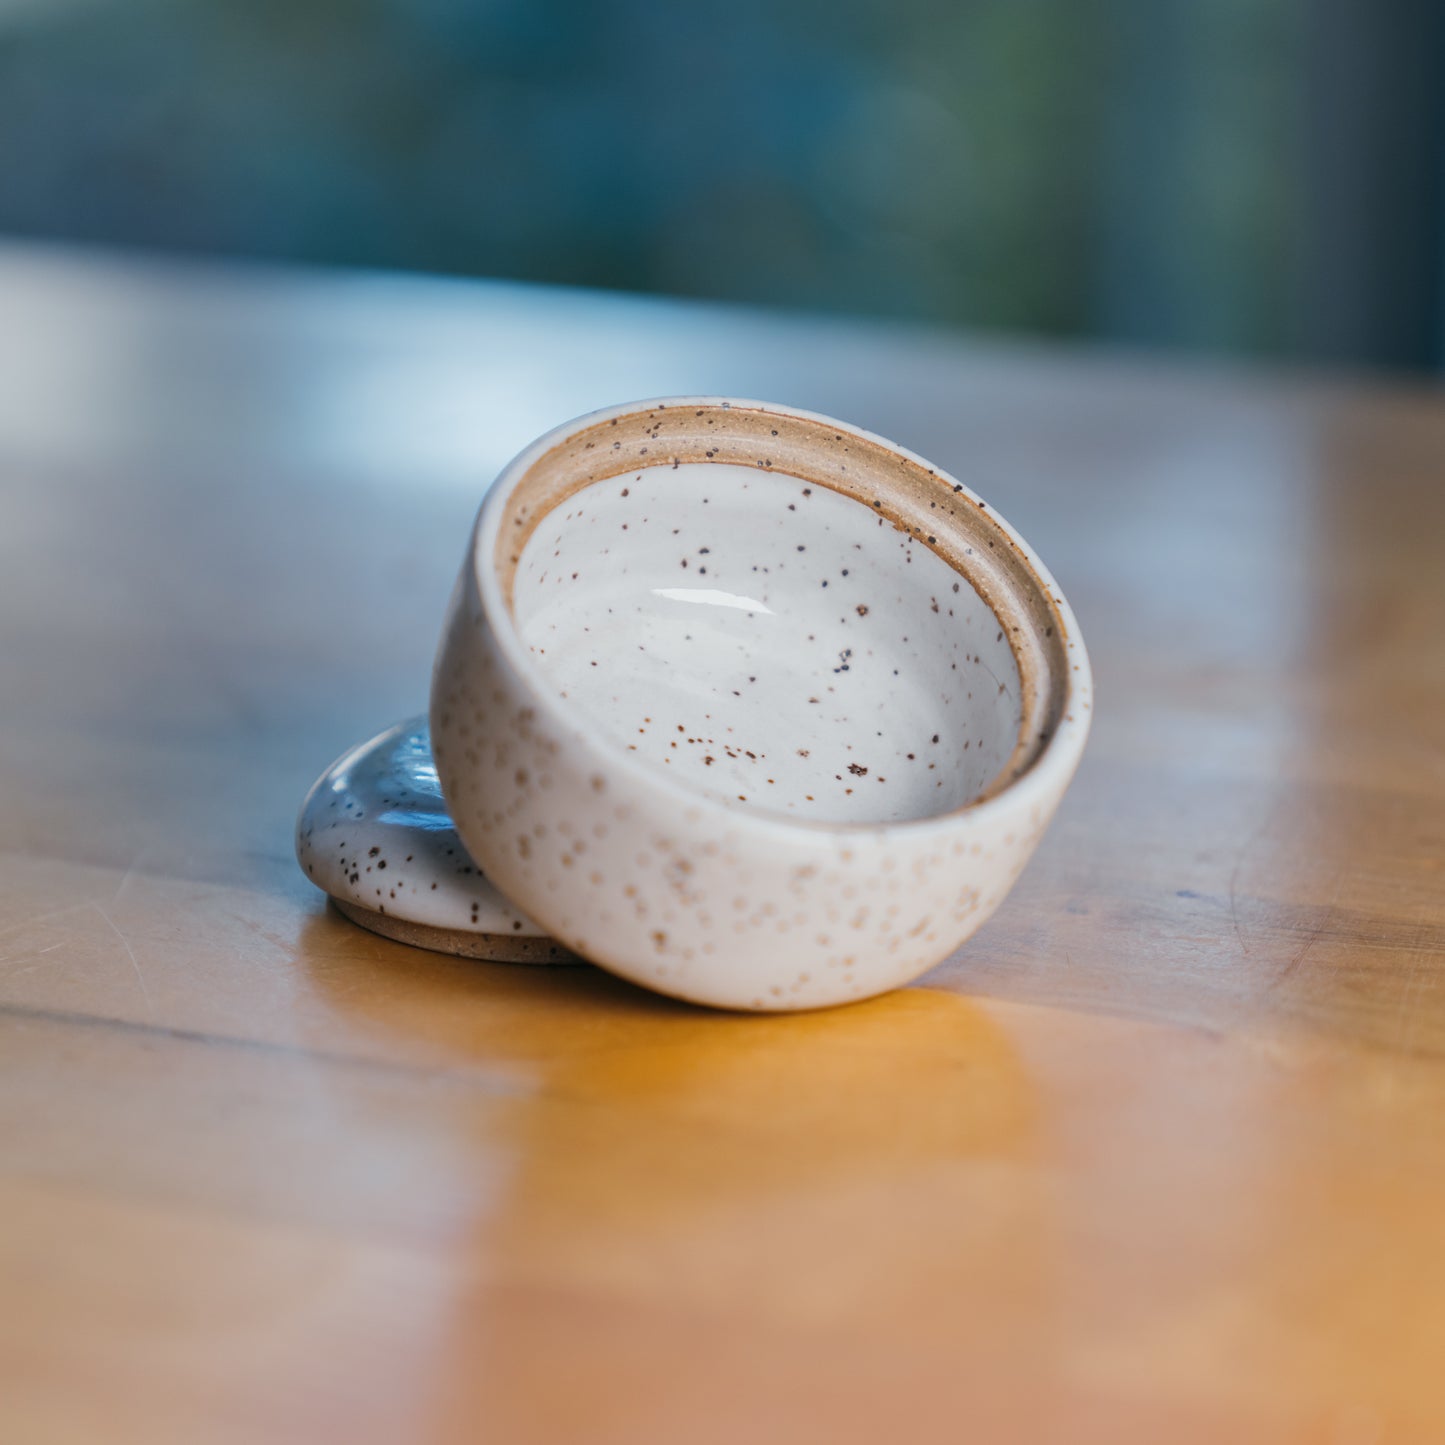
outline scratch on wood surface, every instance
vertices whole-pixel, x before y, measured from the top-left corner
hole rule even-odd
[[[0,936],[11,934],[29,927],[53,921],[66,916],[85,911],[92,906],[88,903],[80,903],[49,911],[7,924],[0,928]]]
[[[1245,860],[1270,827],[1278,810],[1278,803],[1269,809],[1261,822],[1242,845],[1237,855],[1231,872],[1228,891],[1229,906],[1234,933],[1242,956],[1246,958],[1251,957],[1251,951],[1245,939],[1239,916],[1237,904],[1237,886]]]
[[[133,858],[120,880],[110,900],[110,907],[119,902],[126,889],[152,849],[148,846],[139,851]]]
[[[1337,911],[1337,903],[1346,868],[1341,867],[1334,875],[1329,901],[1323,914],[1311,929],[1304,943],[1286,963],[1270,984],[1270,988],[1277,987],[1298,970],[1317,942],[1333,922]]]
[[[121,943],[129,960],[148,1012],[153,1012],[153,1004],[141,969],[129,941],[100,904],[93,902],[90,906],[98,913]]]
[[[38,950],[23,949],[15,953],[0,957],[0,963],[8,963],[14,961],[35,959],[65,946],[65,940]],[[6,975],[7,979],[19,977],[45,965],[31,963],[24,967],[10,970]]]

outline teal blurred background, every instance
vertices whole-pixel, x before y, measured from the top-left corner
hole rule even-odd
[[[0,0],[0,232],[212,254],[464,273],[693,295],[1252,356],[1437,372],[1445,359],[1445,3],[1422,0],[737,0],[725,7],[627,0]]]

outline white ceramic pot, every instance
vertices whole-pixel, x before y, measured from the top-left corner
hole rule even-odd
[[[825,417],[743,400],[686,398],[617,407],[573,421],[541,438],[509,465],[484,500],[451,602],[434,671],[430,718],[437,773],[459,836],[493,882],[558,940],[621,976],[684,999],[738,1009],[799,1009],[863,998],[910,981],[956,949],[1001,903],[1045,829],[1078,764],[1089,727],[1092,685],[1084,645],[1064,596],[1021,538],[975,494],[921,459],[873,435]]]

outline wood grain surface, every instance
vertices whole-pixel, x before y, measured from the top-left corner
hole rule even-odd
[[[1177,364],[634,298],[380,276],[228,271],[11,245],[0,249],[0,1318],[0,1438],[7,1442],[433,1442],[1272,1441],[1364,1445],[1445,1440],[1445,406],[1439,392]],[[1069,593],[1093,652],[1100,701],[1091,749],[1053,830],[1005,907],[969,946],[911,990],[841,1011],[777,1019],[715,1015],[659,1000],[586,968],[534,969],[444,958],[367,934],[326,909],[291,859],[293,814],[313,776],[346,746],[422,706],[441,612],[481,490],[508,456],[544,428],[601,403],[683,391],[751,395],[835,413],[890,435],[968,480],[1028,536]]]

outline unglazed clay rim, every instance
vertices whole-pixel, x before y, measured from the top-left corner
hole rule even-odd
[[[505,964],[562,966],[587,962],[546,934],[501,934],[425,924],[362,906],[348,899],[328,894],[328,902],[349,922],[379,937],[443,955]]]
[[[471,540],[470,560],[484,610],[500,648],[539,708],[618,767],[673,794],[685,806],[715,808],[720,815],[785,832],[882,834],[946,829],[963,814],[984,819],[1002,803],[1025,804],[1073,775],[1088,735],[1092,697],[1091,668],[1074,614],[1050,574],[1020,535],[969,488],[914,453],[866,430],[808,410],[736,398],[674,397],[604,408],[556,427],[525,449],[502,471],[483,501]],[[974,588],[1004,630],[1017,663],[1022,697],[1019,735],[1007,763],[985,788],[959,807],[924,817],[887,822],[846,822],[792,818],[732,802],[650,766],[597,728],[558,692],[517,631],[512,596],[516,569],[528,539],[549,512],[587,487],[625,473],[684,462],[749,464],[825,487],[871,507],[934,552]],[[856,444],[872,466],[849,477],[845,461]],[[571,472],[545,491],[545,471],[570,465]],[[676,419],[696,435],[665,437],[662,431]],[[544,494],[539,505],[528,506],[522,492],[529,487]],[[950,520],[942,523],[923,502],[942,504]],[[875,467],[897,471],[892,481],[880,484]],[[711,430],[720,418],[743,436]]]

